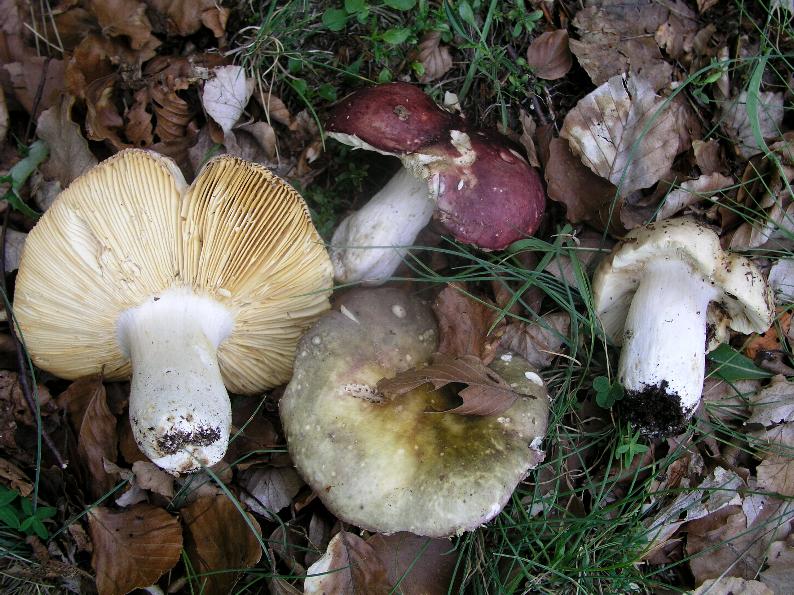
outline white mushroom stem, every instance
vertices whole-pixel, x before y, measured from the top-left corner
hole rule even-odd
[[[142,305],[125,311],[118,320],[119,341],[132,363],[132,370],[129,410],[134,437],[141,451],[157,465],[172,473],[183,473],[214,464],[222,459],[227,449],[231,422],[231,404],[220,372],[217,356],[218,345],[230,334],[234,323],[231,313],[217,301],[193,294],[189,289],[171,289],[150,298]]]
[[[618,378],[629,395],[664,392],[672,399],[680,401],[670,405],[679,407],[683,419],[692,414],[700,399],[704,380],[707,315],[708,303],[719,294],[714,286],[692,271],[689,265],[679,260],[659,260],[648,265],[631,302],[624,328],[623,345],[619,361]]]
[[[421,229],[429,223],[435,207],[434,202],[430,199],[427,182],[411,175],[405,168],[401,168],[381,190],[374,195],[366,205],[343,220],[333,235],[331,257],[333,263],[335,281],[342,283],[362,282],[367,285],[378,285],[389,279],[397,268]]]

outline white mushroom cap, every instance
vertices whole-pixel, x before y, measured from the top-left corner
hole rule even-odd
[[[217,461],[225,453],[231,414],[224,386],[233,392],[249,394],[286,382],[291,375],[295,347],[302,332],[327,308],[333,268],[302,199],[294,189],[261,166],[226,156],[209,161],[189,188],[172,160],[143,150],[128,150],[108,159],[73,182],[57,199],[30,233],[25,246],[16,283],[14,311],[34,364],[68,380],[100,371],[110,380],[130,377],[131,357],[151,360],[134,372],[130,414],[135,419],[133,402],[141,392],[139,429],[134,426],[140,447],[154,460],[167,456],[169,471],[185,471]],[[203,442],[214,436],[224,444],[204,444],[209,450],[181,450],[169,437],[191,435],[189,421],[195,417],[202,427]],[[191,399],[218,400],[219,415],[202,419],[200,403]],[[166,383],[161,376],[185,365],[191,369]],[[155,407],[148,405],[154,396],[169,403],[154,419]],[[160,453],[158,442],[171,445]]]
[[[440,537],[475,529],[499,513],[517,485],[543,457],[537,447],[545,434],[548,410],[548,397],[541,379],[520,356],[497,358],[492,367],[523,396],[499,416],[478,417],[426,411],[448,408],[455,397],[443,392],[422,387],[391,400],[378,400],[377,381],[426,362],[437,347],[437,325],[428,306],[396,289],[384,288],[349,292],[335,310],[322,317],[301,340],[296,356],[295,374],[280,402],[280,412],[292,458],[301,474],[330,511],[343,520],[370,530],[385,533],[408,531],[421,535]]]
[[[594,306],[607,334],[615,342],[622,345],[617,375],[626,392],[620,407],[645,433],[653,435],[670,435],[681,431],[700,403],[704,379],[706,346],[714,347],[714,336],[724,335],[726,325],[741,332],[763,332],[771,325],[773,314],[771,293],[757,268],[747,258],[722,252],[717,233],[691,219],[673,219],[635,229],[600,263],[593,280]],[[714,325],[710,338],[706,327]]]
[[[772,322],[773,309],[769,290],[759,270],[747,259],[738,255],[726,253],[721,249],[718,236],[708,227],[689,218],[679,218],[666,220],[632,230],[600,264],[593,278],[594,306],[606,333],[617,344],[622,344],[624,325],[630,304],[648,263],[652,261],[678,260],[687,264],[695,275],[714,286],[719,293],[715,301],[721,305],[730,318],[729,326],[740,333],[763,332]]]

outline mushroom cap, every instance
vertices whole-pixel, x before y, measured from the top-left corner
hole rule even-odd
[[[435,218],[442,231],[451,235],[459,241],[487,250],[503,249],[513,242],[534,233],[540,224],[547,198],[539,175],[506,137],[473,128],[460,118],[441,109],[416,86],[406,83],[391,83],[368,88],[355,92],[333,110],[326,127],[330,136],[348,145],[400,157],[405,167],[414,175],[428,182],[430,198],[436,201]]]
[[[464,125],[461,119],[440,108],[418,87],[409,83],[395,82],[362,89],[355,92],[339,103],[331,113],[326,124],[326,131],[342,142],[356,146],[363,142],[372,150],[397,156],[416,151],[443,138],[451,128]],[[346,136],[357,140],[345,140]]]
[[[759,270],[748,259],[738,255],[725,253],[721,248],[718,235],[708,227],[690,218],[676,218],[650,224],[632,230],[599,265],[593,277],[594,306],[606,333],[616,344],[622,343],[624,324],[633,296],[642,278],[646,264],[654,260],[675,259],[688,264],[694,274],[715,286],[721,293],[716,299],[730,318],[729,326],[740,333],[763,332],[772,322],[773,310],[771,293]]]
[[[286,382],[291,374],[295,346],[302,332],[327,308],[333,270],[321,240],[313,226],[305,203],[297,192],[262,166],[224,155],[207,163],[189,188],[172,160],[144,150],[125,150],[103,162],[73,182],[55,201],[27,237],[16,283],[14,311],[34,364],[68,380],[100,371],[110,380],[129,377],[130,363],[117,340],[117,322],[121,313],[170,288],[187,288],[197,295],[212,298],[227,308],[234,318],[234,329],[218,349],[219,366],[227,389],[247,395]]]
[[[379,402],[375,388],[378,381],[427,361],[437,346],[437,325],[428,305],[394,288],[357,289],[345,295],[336,309],[323,316],[302,339],[296,354],[295,373],[280,402],[280,412],[291,456],[303,478],[312,487],[329,510],[342,519],[365,529],[385,533],[408,531],[421,535],[440,537],[471,530],[494,517],[501,510],[517,485],[543,457],[536,447],[545,434],[549,400],[544,386],[527,362],[516,356],[495,359],[494,369],[523,396],[498,417],[468,417],[446,412],[428,412],[453,405],[457,397],[424,386],[394,399]]]

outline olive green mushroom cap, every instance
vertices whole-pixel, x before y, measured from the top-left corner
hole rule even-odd
[[[375,388],[378,381],[427,361],[437,348],[438,326],[428,305],[392,287],[349,292],[337,304],[337,308],[323,316],[301,340],[296,354],[295,371],[279,406],[291,456],[302,476],[329,509],[342,520],[381,534],[406,530],[419,535],[443,537],[474,529],[499,513],[520,481],[544,458],[538,447],[546,430],[549,400],[543,382],[527,362],[511,354],[502,354],[491,366],[521,395],[506,412],[496,416],[476,417],[436,411],[456,405],[456,395],[426,385],[394,399],[384,399]]]

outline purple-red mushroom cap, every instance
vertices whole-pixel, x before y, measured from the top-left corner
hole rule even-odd
[[[327,128],[331,136],[346,144],[400,157],[405,168],[428,182],[429,196],[436,204],[434,219],[443,232],[462,242],[487,250],[503,249],[515,241],[533,234],[539,226],[545,208],[546,196],[539,176],[508,138],[473,128],[460,118],[441,109],[416,86],[405,83],[392,83],[358,91],[341,103],[332,113]]]

